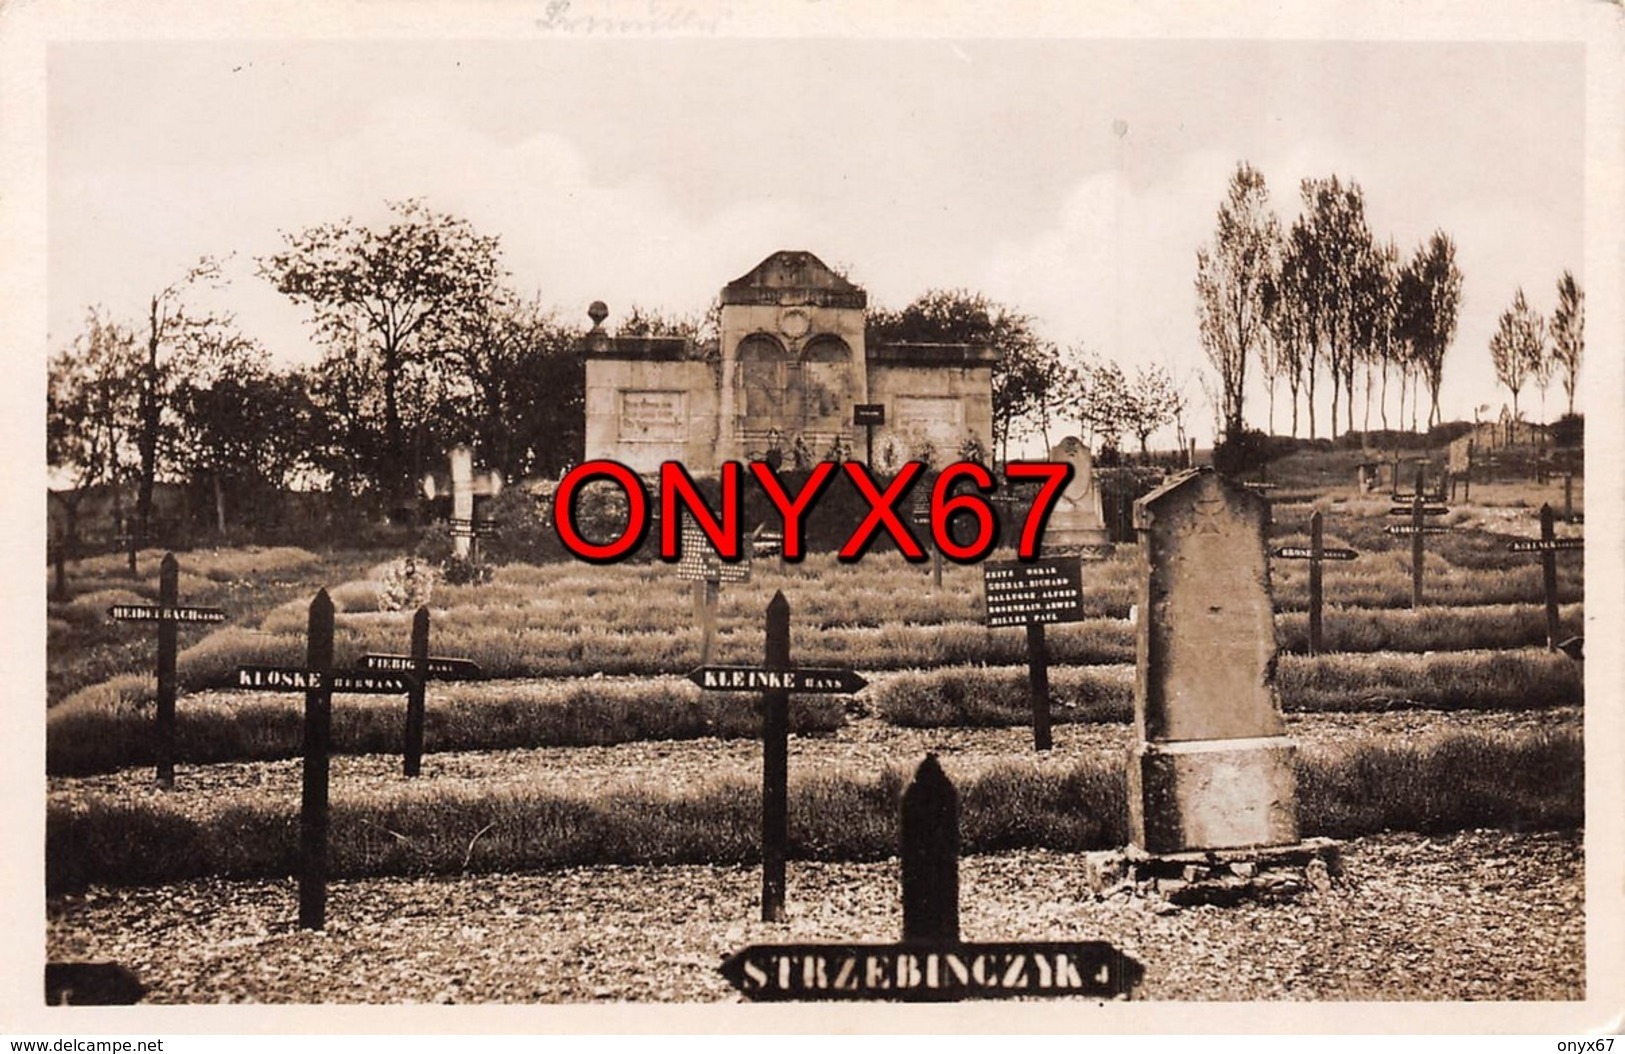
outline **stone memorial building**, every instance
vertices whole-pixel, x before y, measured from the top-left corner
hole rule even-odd
[[[868,346],[865,337],[866,293],[806,251],[780,251],[721,289],[720,346],[708,352],[679,337],[612,337],[601,328],[608,309],[596,302],[590,312],[594,325],[583,346],[586,369],[586,458],[616,460],[642,473],[654,473],[665,460],[677,460],[695,475],[714,473],[722,461],[763,459],[775,448],[789,465],[799,449],[809,460],[827,460],[837,448],[849,456],[864,457],[865,427],[854,423],[854,407],[862,404],[882,406],[885,422],[875,428],[876,461],[885,450],[902,461],[931,451],[938,466],[955,461],[970,444],[992,450],[991,375],[997,352],[977,344],[908,344]]]

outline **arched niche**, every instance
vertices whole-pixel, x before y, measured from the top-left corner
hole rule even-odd
[[[811,338],[801,353],[800,404],[803,430],[819,432],[838,431],[843,429],[848,408],[852,401],[852,351],[845,341],[833,335],[822,335]]]
[[[787,350],[776,338],[764,333],[758,333],[745,337],[739,344],[737,354],[738,389],[742,395],[741,408],[744,428],[751,432],[777,428],[782,432],[793,430],[799,407],[792,406],[790,396],[795,362]]]

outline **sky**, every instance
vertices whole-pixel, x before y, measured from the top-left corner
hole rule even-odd
[[[229,255],[229,286],[198,298],[229,311],[284,364],[318,357],[302,312],[255,273],[255,260],[279,249],[284,233],[344,218],[380,220],[387,201],[416,196],[499,237],[512,284],[585,327],[588,302],[606,300],[612,326],[633,306],[699,314],[721,287],[778,249],[805,249],[849,273],[877,306],[900,307],[929,288],[968,288],[1033,316],[1041,337],[1132,364],[1161,363],[1187,388],[1192,433],[1206,438],[1214,423],[1194,374],[1202,367],[1193,288],[1195,262],[1238,161],[1260,168],[1283,226],[1297,216],[1299,180],[1336,174],[1363,187],[1371,229],[1408,253],[1437,228],[1453,238],[1464,283],[1458,335],[1446,361],[1442,411],[1453,420],[1511,400],[1495,383],[1487,342],[1519,286],[1546,312],[1565,268],[1585,283],[1585,50],[1573,42],[799,38],[773,39],[623,39],[79,42],[51,47],[46,82],[50,348],[67,345],[93,303],[129,320],[202,254]],[[1248,401],[1248,423],[1264,425],[1267,405],[1256,382]],[[1546,416],[1562,412],[1561,383],[1546,394]],[[1538,394],[1526,389],[1520,406],[1541,417]],[[1287,426],[1284,389],[1275,424]]]

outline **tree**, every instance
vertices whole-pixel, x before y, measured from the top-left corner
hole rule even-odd
[[[1073,372],[1069,402],[1076,418],[1087,433],[1091,447],[1099,437],[1101,450],[1118,450],[1126,422],[1125,406],[1128,401],[1129,384],[1119,364],[1093,353],[1079,356]]]
[[[179,278],[150,297],[145,325],[144,350],[133,376],[137,405],[135,431],[138,482],[136,518],[136,536],[146,538],[149,532],[154,488],[163,462],[169,460],[175,446],[179,421],[174,396],[179,387],[199,372],[219,365],[213,360],[222,354],[229,355],[241,339],[234,334],[231,316],[198,311],[187,303],[186,294],[198,284],[219,282],[222,270],[219,260],[204,256]]]
[[[1428,423],[1430,427],[1442,421],[1439,399],[1444,359],[1456,331],[1463,277],[1456,265],[1454,243],[1443,231],[1435,231],[1428,241],[1418,248],[1410,266],[1412,307],[1406,317],[1418,377],[1427,383],[1431,396]]]
[[[577,336],[536,300],[525,301],[504,290],[495,295],[485,310],[473,314],[449,344],[447,355],[456,360],[461,387],[457,415],[460,438],[472,438],[486,461],[511,482],[532,474],[554,474],[581,459],[584,451],[585,370],[577,351]]]
[[[263,348],[246,349],[235,367],[206,382],[188,379],[176,392],[176,402],[184,424],[177,452],[178,461],[194,484],[207,481],[214,509],[216,530],[224,535],[228,527],[228,508],[251,509],[255,498],[278,498],[296,472],[306,466],[312,408],[300,374],[271,372]]]
[[[1247,363],[1264,330],[1264,291],[1270,275],[1275,272],[1280,237],[1279,222],[1268,207],[1268,194],[1262,173],[1243,161],[1232,175],[1226,200],[1219,208],[1213,242],[1198,249],[1196,283],[1200,336],[1205,352],[1219,374],[1222,390],[1222,416],[1226,431],[1238,433],[1244,428],[1243,412]]]
[[[72,345],[52,356],[48,364],[46,428],[48,466],[62,479],[71,483],[65,490],[52,491],[65,509],[67,542],[71,545],[79,542],[79,512],[83,499],[96,486],[119,482],[136,457],[130,438],[137,426],[136,376],[141,362],[134,335],[129,328],[110,319],[100,308],[88,310],[84,330],[74,338]]]
[[[1308,266],[1295,234],[1292,239],[1283,242],[1279,268],[1264,290],[1265,320],[1278,374],[1286,379],[1291,397],[1291,435],[1296,438],[1299,428],[1299,397],[1305,380],[1306,366],[1314,350],[1307,307],[1311,295],[1308,283]],[[1273,431],[1273,385],[1272,381],[1271,427]],[[1313,411],[1311,374],[1311,416]]]
[[[1516,292],[1512,306],[1501,314],[1496,332],[1491,337],[1490,350],[1497,380],[1512,393],[1514,420],[1518,417],[1518,399],[1520,391],[1543,357],[1544,338],[1542,321],[1538,313],[1530,309],[1521,286]]]
[[[870,346],[886,343],[968,343],[989,345],[999,353],[992,372],[993,440],[1002,460],[1008,460],[1008,440],[1029,421],[1047,424],[1044,417],[1054,405],[1055,386],[1064,373],[1053,368],[1057,351],[1036,336],[1031,317],[966,290],[930,290],[899,311],[871,310],[866,321],[866,343]]]
[[[1566,269],[1558,283],[1558,301],[1549,327],[1552,340],[1552,359],[1563,371],[1563,384],[1567,399],[1567,414],[1573,415],[1576,380],[1584,348],[1584,293],[1571,272]]]
[[[1369,431],[1373,366],[1380,368],[1381,390],[1379,401],[1380,420],[1385,431],[1388,427],[1387,400],[1389,369],[1396,359],[1400,272],[1397,246],[1391,240],[1381,245],[1373,244],[1359,286],[1356,330],[1366,366],[1366,392],[1364,430]]]
[[[1308,437],[1313,440],[1317,434],[1316,390],[1325,314],[1323,303],[1323,266],[1319,241],[1310,216],[1306,212],[1294,220],[1284,246],[1280,269],[1280,302],[1272,316],[1278,320],[1277,327],[1290,348],[1297,348],[1295,356],[1299,369],[1289,375],[1289,381],[1300,377],[1308,412]],[[1297,401],[1300,384],[1294,382],[1293,436],[1298,432]]]
[[[434,211],[416,199],[388,204],[394,218],[382,231],[363,227],[348,218],[284,236],[286,250],[259,260],[259,273],[297,304],[307,307],[319,338],[342,363],[338,372],[373,374],[381,395],[382,437],[363,464],[355,466],[391,499],[404,500],[421,468],[423,441],[408,447],[402,400],[409,389],[421,398],[437,399],[444,378],[436,376],[436,356],[461,321],[484,307],[501,276],[498,238],[480,235],[466,220]],[[353,411],[361,394],[351,383],[343,403]],[[425,432],[425,411],[418,406],[417,434]]]
[[[1158,429],[1172,422],[1179,411],[1182,398],[1169,373],[1162,366],[1154,364],[1148,367],[1141,365],[1136,367],[1135,376],[1127,390],[1124,411],[1125,426],[1138,438],[1142,460],[1148,457],[1148,437]]]
[[[1361,296],[1360,289],[1371,253],[1372,237],[1365,218],[1363,192],[1356,182],[1343,183],[1335,175],[1326,179],[1304,179],[1300,188],[1303,206],[1302,235],[1311,245],[1306,257],[1314,263],[1309,309],[1315,317],[1314,334],[1325,343],[1332,382],[1332,438],[1337,436],[1340,396],[1346,396],[1346,427],[1352,431],[1354,374],[1360,357],[1356,330]],[[1311,409],[1311,438],[1314,433]]]

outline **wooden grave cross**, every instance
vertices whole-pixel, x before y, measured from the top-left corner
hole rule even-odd
[[[1025,625],[1029,668],[1029,700],[1032,716],[1035,751],[1052,750],[1048,657],[1045,624],[1083,621],[1081,558],[1076,556],[1051,556],[1032,561],[984,561],[985,623],[989,629]]]
[[[1356,559],[1359,554],[1354,549],[1338,548],[1325,548],[1323,544],[1323,519],[1321,511],[1315,511],[1310,518],[1310,547],[1285,546],[1274,549],[1272,556],[1285,559],[1306,559],[1310,561],[1309,578],[1309,601],[1308,622],[1309,652],[1311,656],[1320,654],[1323,647],[1322,637],[1323,605],[1322,564],[1324,560],[1346,561]]]
[[[303,667],[239,666],[236,687],[266,691],[303,691],[305,695],[299,877],[299,926],[308,929],[323,929],[325,922],[328,852],[331,704],[332,694],[407,694],[422,683],[411,671],[335,670],[333,664],[334,607],[326,589],[321,589],[310,604],[307,637],[307,658]],[[427,642],[425,622],[424,651],[426,656]]]
[[[1543,504],[1540,510],[1541,537],[1537,540],[1516,541],[1509,543],[1508,550],[1515,552],[1538,552],[1541,557],[1548,651],[1558,651],[1559,619],[1556,558],[1558,552],[1584,549],[1584,538],[1556,538],[1554,530],[1554,514],[1549,504]]]
[[[178,603],[178,564],[172,552],[166,554],[160,564],[159,601],[157,605],[113,605],[108,609],[109,617],[117,621],[157,622],[157,693],[155,718],[157,731],[156,779],[164,790],[173,789],[174,780],[177,679],[176,666],[178,626],[219,623],[228,619],[225,611],[212,607],[182,606]]]
[[[852,670],[794,667],[790,652],[790,609],[782,590],[776,591],[766,611],[765,661],[762,667],[702,666],[690,672],[689,679],[705,690],[761,691],[763,724],[762,843],[762,922],[783,922],[787,847],[788,700],[791,693],[851,694],[867,686],[867,681]]]
[[[965,942],[960,939],[958,865],[960,847],[957,792],[934,755],[926,755],[901,798],[898,829],[903,913],[902,940],[894,944],[840,943],[763,944],[747,946],[728,958],[719,970],[747,999],[754,1001],[874,1000],[918,1002],[941,1002],[975,998],[1028,997],[1081,997],[1101,999],[1129,996],[1144,977],[1142,964],[1104,941],[1067,941]]]
[[[1390,507],[1389,515],[1409,515],[1410,523],[1393,525],[1384,528],[1385,533],[1398,536],[1409,535],[1412,539],[1412,609],[1418,609],[1422,606],[1423,592],[1423,579],[1424,535],[1436,533],[1446,533],[1451,529],[1447,526],[1427,524],[1424,517],[1432,515],[1443,515],[1449,511],[1446,506],[1426,504],[1424,489],[1424,460],[1417,463],[1414,494],[1409,495],[1393,494],[1394,501],[1409,499],[1410,505]]]
[[[402,671],[411,673],[416,679],[408,691],[408,703],[403,754],[403,770],[406,777],[416,777],[421,773],[426,699],[426,682],[432,679],[445,680],[472,680],[481,678],[482,672],[478,664],[468,659],[429,655],[429,632],[430,614],[427,606],[420,606],[414,616],[410,655],[371,653],[362,655],[360,669],[371,671]]]
[[[751,557],[754,553],[755,544],[744,547],[744,558],[738,562],[724,562],[712,548],[705,533],[696,525],[684,524],[682,532],[682,554],[677,565],[678,579],[692,582],[695,617],[701,629],[700,666],[710,661],[716,638],[720,587],[721,582],[748,582],[751,577]]]

